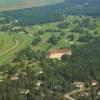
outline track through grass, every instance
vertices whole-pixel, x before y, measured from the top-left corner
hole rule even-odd
[[[10,37],[8,33],[5,33],[3,34],[7,36],[5,37],[9,37],[10,44],[12,42],[14,42],[13,45],[9,44],[9,41],[7,44],[8,39],[6,40],[7,39],[3,37],[2,40],[4,43],[0,45],[0,65],[4,64],[9,61],[13,59],[15,56],[15,54],[26,48],[28,46],[29,46],[32,40],[31,37],[30,37],[24,33],[13,33]],[[0,36],[2,34],[3,35],[1,32]],[[2,46],[5,45],[6,44],[6,46]],[[2,49],[3,47],[3,51]]]

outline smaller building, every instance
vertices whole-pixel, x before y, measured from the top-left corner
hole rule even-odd
[[[9,76],[9,79],[12,80],[18,80],[19,79],[18,76],[14,75]]]
[[[83,82],[74,82],[73,84],[76,88],[83,89],[85,88],[85,83]]]
[[[66,54],[67,55],[71,56],[72,54],[72,50],[69,48],[66,48],[62,49],[58,49],[52,50],[48,52],[47,58],[52,59],[61,59],[62,56]]]
[[[14,80],[18,80],[19,79],[19,75],[20,74],[17,73],[8,75],[7,76],[8,79],[13,81]]]
[[[100,91],[99,92],[98,90],[97,95],[100,96]]]
[[[98,84],[99,83],[95,80],[94,79],[91,83],[92,86],[97,86]]]
[[[29,89],[20,89],[20,94],[27,95],[29,93]]]
[[[42,83],[40,80],[35,84],[38,86],[40,86]]]
[[[79,97],[88,97],[90,95],[88,94],[90,93],[86,92],[83,91],[79,93]]]

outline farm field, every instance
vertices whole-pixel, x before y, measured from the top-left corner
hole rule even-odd
[[[59,3],[65,1],[63,0],[27,0],[29,1],[25,0],[9,0],[9,3],[8,0],[0,0],[0,11],[5,10],[12,10],[24,8],[34,7],[38,7],[41,6],[54,4]]]

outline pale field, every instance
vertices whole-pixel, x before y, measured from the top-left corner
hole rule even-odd
[[[33,7],[37,7],[41,6],[54,4],[64,2],[64,0],[0,0],[0,11],[14,10],[19,9],[28,8]]]

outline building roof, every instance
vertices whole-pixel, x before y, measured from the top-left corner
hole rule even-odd
[[[95,80],[92,80],[91,83],[91,85],[95,86],[96,85],[99,83]]]
[[[64,53],[71,52],[71,48],[64,48],[62,49],[58,49],[52,50],[48,52],[49,54],[60,53]]]
[[[82,82],[77,82],[79,81],[72,83],[75,85],[84,85],[86,83]]]
[[[8,78],[10,78],[10,80],[18,80],[18,76],[14,75],[12,75]]]

